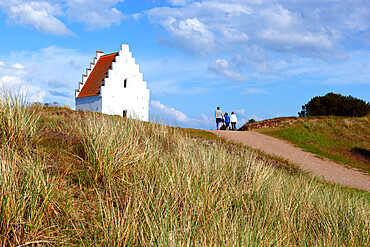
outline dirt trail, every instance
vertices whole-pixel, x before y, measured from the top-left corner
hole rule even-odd
[[[344,186],[366,190],[370,190],[370,176],[367,175],[359,171],[353,169],[347,168],[343,165],[337,163],[326,158],[318,158],[315,154],[304,151],[300,148],[296,147],[292,144],[276,138],[253,131],[219,131],[211,130],[210,132],[214,133],[223,138],[244,144],[245,145],[260,150],[268,154],[281,157],[295,164],[305,171],[309,172],[315,176],[322,177],[326,181]]]

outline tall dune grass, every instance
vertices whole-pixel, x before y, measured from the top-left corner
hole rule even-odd
[[[59,208],[66,204],[61,201],[56,186],[56,177],[51,177],[44,174],[45,164],[43,161],[33,157],[29,153],[19,156],[12,150],[3,145],[1,149],[0,184],[0,242],[1,246],[6,246],[19,245],[29,243],[41,243],[46,244],[54,241],[63,236],[58,228],[58,222],[59,218],[64,211]]]
[[[142,148],[138,149],[136,145],[128,145],[125,152],[116,153],[116,161],[127,157],[137,152],[146,159],[137,159],[129,165],[122,164],[117,177],[124,177],[124,184],[110,183],[103,187],[96,187],[94,194],[98,201],[93,220],[95,229],[89,229],[87,234],[93,236],[93,244],[123,245],[168,246],[208,245],[215,246],[226,245],[269,246],[366,246],[369,242],[369,213],[368,197],[362,197],[320,184],[317,180],[301,176],[290,176],[285,171],[266,166],[262,161],[257,161],[254,155],[243,150],[233,150],[221,145],[204,145],[189,138],[183,138],[178,131],[158,125],[146,124],[130,120],[124,120],[107,116],[94,117],[83,119],[88,122],[101,121],[95,125],[99,130],[103,127],[110,133],[112,126],[102,127],[101,123],[114,123],[115,128],[120,128],[122,138],[133,138]],[[89,141],[111,143],[118,137],[115,135],[101,135],[102,140],[96,139],[94,135],[84,135],[92,137]],[[107,150],[101,151],[101,155],[106,154],[105,160],[109,160],[110,146],[103,146]],[[95,133],[96,129],[84,128]]]
[[[140,133],[135,125],[133,121],[122,121],[122,119],[117,117],[104,117],[94,113],[85,115],[76,124],[75,128],[78,135],[81,139],[81,143],[83,147],[81,155],[84,163],[83,178],[79,181],[84,181],[88,184],[94,184],[101,183],[105,185],[117,179],[123,181],[125,178],[124,174],[127,167],[139,161],[144,161],[147,152],[143,150],[146,147],[140,146],[139,139]]]
[[[57,223],[62,211],[57,204],[62,205],[62,200],[56,200],[60,195],[56,188],[56,177],[48,175],[44,172],[47,167],[45,161],[34,149],[39,137],[38,132],[38,122],[40,115],[30,108],[26,106],[26,101],[21,95],[3,90],[0,100],[0,163],[0,246],[8,246],[25,244],[29,245],[36,244],[47,244],[54,241],[62,236],[59,231]]]
[[[370,246],[369,193],[327,185],[303,175],[292,175],[281,169],[269,166],[246,150],[216,142],[203,142],[184,136],[179,130],[156,124],[91,113],[75,113],[69,120],[67,115],[55,117],[47,116],[58,112],[44,110],[40,116],[35,116],[35,130],[26,133],[38,133],[18,140],[42,139],[31,146],[17,140],[12,147],[4,136],[0,152],[1,159],[0,178],[0,245],[67,246],[75,245],[82,246]],[[50,158],[55,151],[50,145],[58,146],[59,141],[63,143],[58,162]],[[18,115],[9,113],[3,116],[15,122]],[[41,123],[50,127],[48,131],[40,132]],[[26,108],[22,113],[21,117],[28,117]],[[74,140],[67,143],[66,137]],[[50,135],[52,129],[57,133]]]
[[[18,146],[16,147],[22,148],[26,147],[35,141],[37,129],[36,125],[39,117],[39,115],[34,113],[31,109],[26,107],[27,102],[24,96],[15,92],[11,92],[5,89],[3,89],[0,96],[0,139],[2,143],[6,143],[8,146],[13,147]]]

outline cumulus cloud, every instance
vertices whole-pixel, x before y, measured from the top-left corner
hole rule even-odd
[[[234,81],[238,81],[241,82],[246,81],[246,78],[237,72],[233,70],[233,68],[229,65],[228,61],[220,59],[218,59],[216,60],[211,62],[208,66],[208,70],[209,70],[217,74],[225,76],[225,77]]]
[[[22,64],[18,63],[15,64],[11,67],[18,69],[24,69],[24,66]]]
[[[208,30],[207,26],[202,23],[196,18],[188,18],[184,20],[177,20],[173,18],[162,20],[161,23],[167,30],[170,34],[173,40],[162,40],[162,43],[166,43],[170,45],[175,46],[190,54],[195,55],[205,55],[206,52],[211,52],[213,48],[214,44],[214,37],[213,33]]]
[[[44,1],[29,1],[9,0],[11,1],[4,2],[0,4],[0,7],[4,7],[11,22],[21,25],[32,26],[39,31],[47,33],[52,33],[58,35],[66,35],[71,33],[68,29],[57,17],[63,13],[61,7],[57,4],[52,4],[48,2]]]
[[[170,1],[177,7],[165,7],[155,8],[146,12],[149,18],[153,23],[160,24],[168,35],[167,40],[171,40],[172,46],[192,55],[217,54],[226,52],[233,56],[237,54],[247,55],[249,47],[256,46],[260,50],[273,54],[294,54],[300,56],[307,56],[326,60],[329,59],[344,60],[348,58],[344,51],[343,43],[348,39],[356,38],[370,28],[370,6],[365,0],[355,1],[323,1],[319,0],[307,1],[280,1],[276,0],[266,1],[257,1],[234,0],[226,2],[222,0],[205,0],[192,2],[184,1]]]
[[[123,0],[47,0],[9,0],[0,2],[0,8],[3,8],[8,17],[9,21],[17,25],[30,26],[41,32],[54,34],[57,35],[71,35],[72,33],[64,23],[66,19],[70,22],[77,22],[85,24],[87,29],[91,30],[99,28],[106,28],[115,24],[119,24],[124,16],[115,6]]]
[[[168,125],[173,126],[193,127],[208,126],[212,123],[213,123],[213,119],[203,114],[201,114],[199,119],[191,118],[182,112],[172,107],[169,107],[156,100],[151,100],[150,103],[150,109],[153,115],[153,113],[158,118],[164,120]]]
[[[45,91],[41,89],[41,87],[33,85],[27,84],[21,86],[20,91],[21,94],[26,96],[29,101],[34,102],[43,102],[45,97],[46,93]]]
[[[193,0],[168,0],[172,5],[179,6],[183,6],[191,2],[193,2]]]
[[[0,80],[1,84],[7,88],[14,88],[16,86],[20,85],[24,83],[22,79],[20,77],[16,76],[11,76],[5,75],[0,78]]]
[[[160,102],[155,100],[151,100],[153,101],[150,101],[150,106],[154,109],[152,110],[157,110],[159,114],[163,114],[163,118],[164,117],[171,121],[171,120],[176,123],[188,123],[194,121],[186,115],[180,111],[177,110],[172,107],[168,107],[164,105]]]
[[[25,68],[23,64],[18,63],[14,63],[10,62],[11,63],[0,62],[0,76],[1,76],[20,77],[26,73],[24,68]],[[8,59],[3,59],[6,60]]]
[[[118,3],[124,0],[103,0],[105,1],[97,0],[65,0],[65,4],[67,8],[66,14],[68,15],[70,21],[76,21],[86,24],[87,28],[91,30],[99,28],[106,28],[112,25],[118,25],[121,21],[124,16],[123,13],[114,7]]]
[[[185,53],[197,56],[204,56],[208,54],[214,54],[220,51],[230,49],[226,47],[236,43],[246,43],[249,39],[248,35],[242,30],[232,24],[227,20],[237,18],[243,15],[249,15],[252,13],[250,8],[238,3],[228,3],[213,1],[193,2],[181,7],[172,8],[166,7],[152,9],[146,12],[150,20],[154,23],[158,23],[166,30],[170,37],[168,38],[161,37],[160,44],[170,45],[184,51]]]
[[[78,85],[78,81],[81,80],[81,75],[85,72],[82,70],[72,70],[70,67],[70,62],[72,59],[74,66],[82,68],[88,66],[92,59],[92,56],[82,54],[75,50],[71,49],[65,49],[58,47],[53,46],[32,52],[26,51],[14,52],[7,56],[0,58],[1,61],[7,61],[7,63],[3,62],[0,68],[0,83],[8,87],[27,94],[28,99],[32,101],[41,101],[52,102],[57,101],[60,103],[73,105],[74,101],[73,91]]]
[[[26,80],[24,76],[28,73],[25,70],[25,66],[19,63],[16,63],[12,65],[2,62],[0,69],[0,85],[4,87],[8,90],[14,90],[19,93],[27,97],[28,100],[35,102],[39,102],[43,100],[46,94],[47,93],[38,86],[33,85]]]

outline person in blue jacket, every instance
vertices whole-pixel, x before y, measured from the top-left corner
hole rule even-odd
[[[226,130],[229,130],[230,119],[230,115],[229,117],[227,111],[224,116],[226,128]]]

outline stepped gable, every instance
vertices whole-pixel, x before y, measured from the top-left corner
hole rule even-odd
[[[77,98],[96,96],[100,95],[100,87],[105,84],[104,83],[104,79],[108,77],[108,71],[111,67],[112,62],[116,60],[115,59],[118,54],[119,53],[114,53],[110,54],[104,55],[100,57],[97,63],[91,72],[81,91],[78,95]]]

